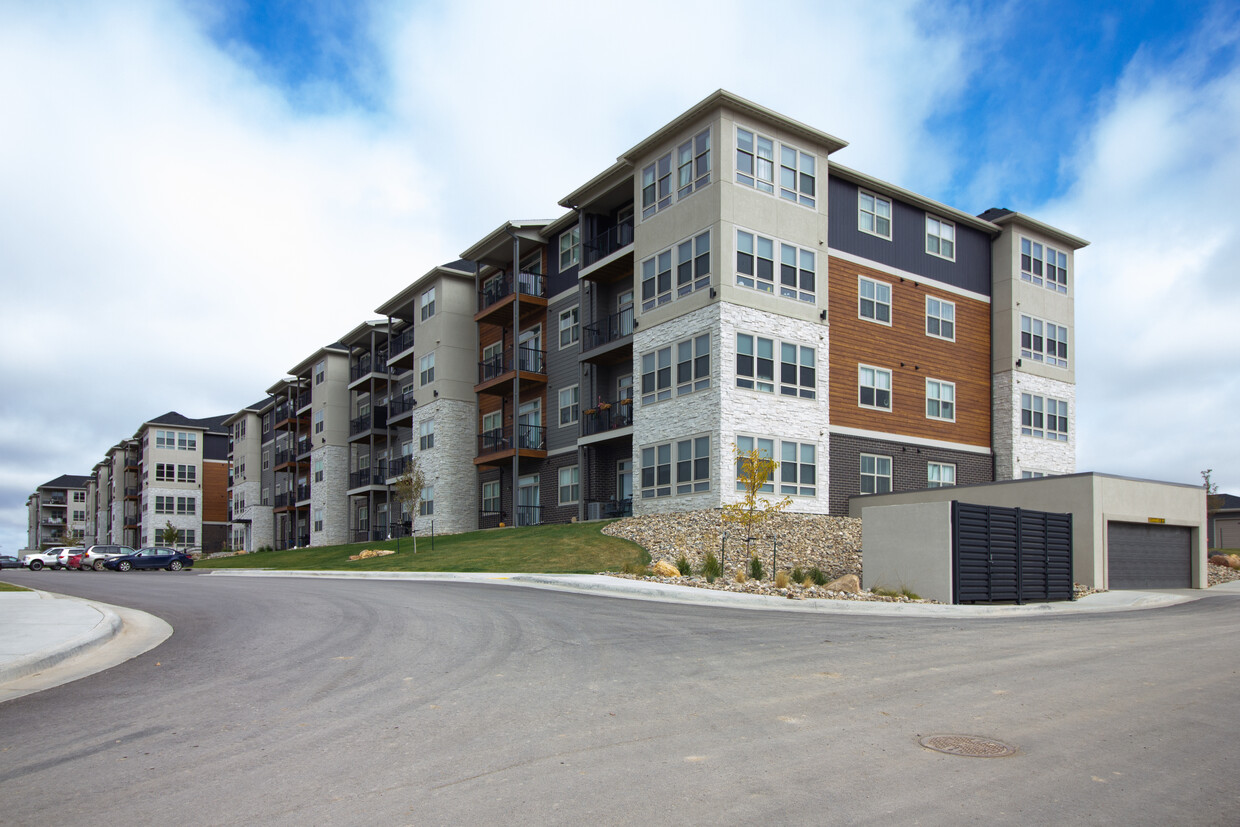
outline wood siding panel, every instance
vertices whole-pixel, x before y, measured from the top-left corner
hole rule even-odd
[[[944,291],[920,282],[900,278],[834,257],[829,261],[830,395],[832,425],[979,446],[991,446],[990,304]],[[892,371],[892,411],[872,410],[858,406],[858,367],[860,363]],[[861,275],[892,286],[892,326],[858,318],[858,279]],[[956,422],[947,422],[925,418],[925,382],[927,378],[956,383]],[[929,295],[955,303],[956,341],[947,341],[925,335],[925,299]]]
[[[202,466],[203,476],[202,493],[203,497],[202,510],[202,521],[226,523],[228,519],[228,466],[227,462],[205,461]]]

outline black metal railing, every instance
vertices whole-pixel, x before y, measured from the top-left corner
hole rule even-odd
[[[372,425],[372,414],[365,414],[365,415],[355,418],[350,421],[350,427],[349,432],[351,436],[361,433],[370,429]]]
[[[303,485],[298,487],[296,493],[296,498],[298,502],[308,500],[310,499],[310,485]]]
[[[349,476],[349,488],[351,489],[371,485],[384,485],[386,481],[385,467],[381,465],[374,468],[351,472]]]
[[[540,524],[540,519],[541,507],[532,505],[517,505],[516,510],[517,521],[515,525],[522,526],[532,526]]]
[[[512,279],[505,274],[488,280],[478,292],[478,311],[484,310],[514,294]],[[546,298],[546,277],[540,274],[520,272],[517,278],[517,287],[522,295]]]
[[[633,410],[632,399],[615,401],[609,403],[605,402],[595,407],[583,410],[581,417],[581,436],[588,436],[628,426],[633,424]]]
[[[303,437],[298,439],[296,446],[296,455],[298,459],[311,453],[313,441],[310,437]]]
[[[513,370],[514,366],[511,349],[479,362],[479,384],[500,376]],[[517,360],[514,367],[520,371],[539,374],[546,374],[546,351],[522,345],[517,348]]]
[[[586,351],[599,346],[622,338],[631,335],[634,331],[634,311],[632,306],[628,306],[602,320],[583,327],[584,339],[583,346]]]
[[[396,334],[391,340],[390,351],[392,355],[396,355],[413,347],[415,343],[415,328],[409,327]]]
[[[350,381],[354,381],[371,372],[372,368],[372,360],[370,356],[366,356],[350,366]]]
[[[300,548],[308,548],[310,544],[310,538],[308,534],[306,535],[302,535],[297,538],[297,546]]]
[[[607,519],[632,516],[632,498],[625,499],[593,500],[587,500],[587,512],[594,511],[589,506],[597,503],[598,518]]]
[[[279,466],[280,465],[293,462],[295,458],[292,450],[288,449],[281,449],[276,451],[275,456],[275,465]]]
[[[615,226],[604,231],[585,241],[583,245],[584,257],[583,266],[587,267],[624,247],[633,243],[634,237],[634,228],[633,219],[629,218]]]
[[[517,424],[516,446],[518,449],[539,451],[546,450],[546,427],[526,424]],[[512,437],[505,429],[501,428],[478,434],[478,455],[483,455],[511,449],[513,445]]]
[[[308,389],[299,393],[296,400],[296,409],[299,410],[306,408],[311,404],[311,393]]]
[[[393,397],[389,401],[389,411],[390,417],[394,418],[413,410],[416,405],[412,392]]]
[[[387,475],[389,478],[397,476],[404,473],[409,458],[405,456],[399,456],[388,460]]]
[[[139,489],[136,487],[126,487],[124,490],[124,496],[129,497],[137,497],[139,494]]]
[[[291,418],[292,413],[292,409],[290,405],[286,403],[282,403],[276,407],[274,420],[278,423]]]

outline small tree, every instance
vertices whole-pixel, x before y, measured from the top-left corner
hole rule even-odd
[[[762,489],[772,477],[779,463],[772,458],[764,457],[758,449],[743,452],[734,444],[733,451],[737,461],[737,479],[742,485],[745,494],[740,502],[727,504],[722,507],[722,518],[724,522],[736,525],[744,531],[747,552],[750,552],[750,543],[759,528],[772,516],[786,509],[792,502],[791,497],[785,496],[775,501],[763,496]]]
[[[160,533],[163,545],[171,547],[175,547],[179,537],[178,529],[173,526],[170,519]]]
[[[1207,511],[1214,511],[1222,506],[1222,498],[1218,496],[1218,486],[1211,481],[1212,469],[1207,469],[1201,472],[1203,483],[1207,497]]]
[[[420,502],[426,483],[426,478],[420,467],[417,457],[410,455],[406,459],[405,469],[397,479],[394,485],[396,495],[398,500],[411,517],[411,525],[416,516],[414,510]],[[413,535],[414,551],[416,555],[416,534]],[[399,551],[399,532],[397,538],[397,551]]]

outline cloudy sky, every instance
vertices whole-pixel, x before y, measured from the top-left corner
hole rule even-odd
[[[231,412],[252,401],[310,352],[344,334],[417,276],[458,254],[505,219],[558,216],[557,201],[670,119],[720,86],[849,141],[837,161],[971,212],[998,205],[1033,215],[1093,242],[1076,257],[1078,468],[1193,483],[1210,467],[1222,490],[1240,494],[1240,452],[1232,419],[1240,404],[1240,66],[1240,13],[1233,2],[1100,1],[1086,5],[1035,0],[711,3],[470,2],[159,0],[0,2],[0,551],[25,546],[25,499],[38,485],[63,473],[83,473],[144,420],[173,409],[193,418]]]

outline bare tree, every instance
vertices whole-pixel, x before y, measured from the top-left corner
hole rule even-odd
[[[395,482],[394,487],[398,501],[403,504],[404,508],[411,516],[411,524],[416,517],[414,510],[419,504],[426,483],[426,479],[416,456],[411,454],[406,459],[405,469]],[[416,555],[416,534],[413,534],[414,551]],[[397,540],[399,551],[399,534]]]
[[[743,486],[744,496],[740,502],[727,504],[722,507],[722,520],[738,526],[745,532],[746,549],[749,553],[750,542],[759,528],[772,516],[786,509],[793,502],[788,496],[775,500],[762,496],[762,490],[780,464],[772,458],[764,457],[758,449],[743,452],[734,444],[733,451],[738,463],[737,479]]]

